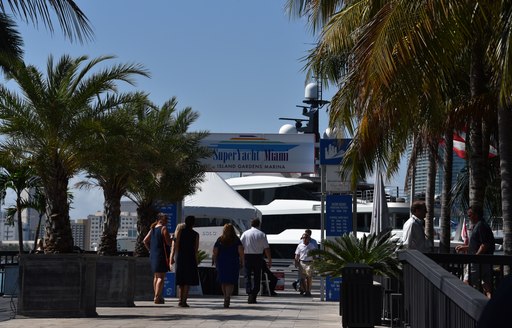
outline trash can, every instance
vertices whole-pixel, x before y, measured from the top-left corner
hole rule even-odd
[[[341,296],[340,305],[340,312],[342,316],[342,327],[373,327],[381,323],[382,297],[382,288],[380,284],[373,285],[373,270],[370,266],[363,264],[347,264],[342,270]]]

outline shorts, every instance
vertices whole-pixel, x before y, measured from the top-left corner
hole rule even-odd
[[[307,278],[312,277],[313,272],[311,264],[313,262],[308,262],[300,261],[299,268],[299,272],[302,278]]]

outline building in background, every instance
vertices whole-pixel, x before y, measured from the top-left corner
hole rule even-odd
[[[419,156],[416,164],[415,181],[414,189],[417,196],[425,196],[426,192],[428,176],[428,170],[429,162],[428,157],[425,153]],[[452,187],[456,183],[458,175],[465,166],[466,168],[466,160],[460,157],[454,152],[453,158],[452,175]],[[436,199],[441,195],[444,176],[443,163],[439,163],[437,169],[436,175],[435,190]],[[442,146],[439,146],[439,152],[440,158],[443,158],[444,150]],[[410,145],[407,150],[409,159],[411,155],[412,148]],[[407,194],[409,193],[407,189]]]
[[[87,227],[87,220],[83,219],[77,219],[79,220],[75,220],[71,221],[71,227],[74,245],[75,247],[79,247],[80,249],[85,250],[86,249],[86,245],[87,233],[86,235]]]
[[[127,246],[133,244],[137,237],[137,216],[135,203],[128,201],[121,201],[121,212],[120,223],[117,237],[118,241],[118,250],[125,251],[132,251],[131,247]],[[103,230],[104,218],[103,212],[97,212],[94,214],[88,215],[87,219],[88,221],[88,236],[86,235],[84,243],[84,249],[90,251],[96,251],[101,243],[101,238]]]

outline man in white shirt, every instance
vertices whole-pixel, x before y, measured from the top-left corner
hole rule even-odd
[[[270,267],[272,263],[270,249],[266,235],[261,231],[259,230],[260,224],[260,219],[253,219],[251,223],[251,228],[243,233],[240,239],[244,248],[244,263],[245,275],[246,291],[248,295],[248,304],[255,304],[257,296],[260,290],[261,282],[261,274],[263,266],[265,262],[262,258],[262,254],[265,253],[267,260],[267,266]],[[254,281],[251,280],[252,276],[254,276]]]
[[[424,221],[427,211],[426,207],[425,202],[421,201],[414,201],[411,207],[411,216],[404,224],[403,228],[402,243],[405,249],[415,249],[421,252],[426,252],[430,251],[430,243],[427,238],[425,234],[424,227]]]
[[[292,284],[292,286],[296,291],[299,290],[300,294],[303,295],[305,291],[304,286],[304,280],[302,279],[300,271],[299,270],[297,280],[295,280]],[[303,235],[305,234],[309,236],[310,236],[310,240],[309,243],[313,245],[316,248],[318,248],[318,243],[315,239],[311,237],[312,235],[312,231],[309,229],[305,229],[305,231]],[[303,237],[301,237],[299,244],[303,244]]]
[[[317,248],[310,242],[311,238],[309,234],[304,233],[302,237],[302,242],[297,247],[295,253],[295,265],[298,269],[304,284],[303,286],[304,290],[304,296],[308,297],[312,296],[311,294],[312,280],[312,275],[313,271],[311,265],[313,257],[309,255],[310,251]]]

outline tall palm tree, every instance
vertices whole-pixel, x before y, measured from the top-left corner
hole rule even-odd
[[[68,182],[82,167],[79,155],[83,145],[82,140],[101,127],[96,118],[106,110],[122,104],[123,97],[116,97],[109,94],[116,92],[119,81],[133,84],[133,78],[138,75],[147,76],[147,72],[139,65],[123,65],[119,64],[104,68],[98,72],[92,71],[114,57],[110,56],[99,57],[88,61],[87,55],[73,59],[65,55],[56,63],[51,55],[48,60],[46,76],[35,67],[20,63],[9,70],[10,76],[17,84],[23,95],[19,96],[16,92],[0,85],[0,133],[4,135],[3,147],[16,150],[26,158],[42,181],[48,202],[48,217],[45,242],[47,252],[56,252],[65,253],[72,252],[73,244],[69,217]]]
[[[460,75],[454,70],[461,66],[458,62],[466,66],[468,98],[457,102],[462,105],[450,107],[465,109],[457,114],[469,118],[466,123],[471,126],[470,140],[471,158],[471,204],[482,204],[485,196],[485,175],[489,137],[489,122],[482,118],[496,118],[498,111],[498,94],[502,108],[509,109],[511,90],[509,61],[511,33],[511,5],[506,1],[424,1],[396,0],[377,2],[363,0],[323,2],[307,0],[289,0],[310,15],[310,22],[322,22],[322,39],[308,58],[310,66],[327,73],[348,70],[347,80],[343,82],[344,92],[338,92],[331,105],[340,113],[350,113],[349,109],[363,105],[371,110],[382,107],[382,102],[389,102],[389,97],[377,97],[390,89],[401,90],[402,99],[411,99],[411,95],[426,92],[421,89],[422,79],[414,80],[414,76],[425,76],[439,86],[443,95],[450,96],[444,100],[452,103],[453,95],[442,90],[447,86],[460,83]],[[408,115],[399,104],[388,113],[399,119],[401,127],[386,126],[388,130],[403,131],[403,126],[410,127]],[[349,68],[333,69],[334,58],[343,58],[350,58]],[[504,144],[504,151],[512,151],[509,140],[499,139],[500,148]],[[512,179],[505,171],[509,169],[504,161],[502,178]],[[509,188],[503,188],[503,199],[510,200]],[[505,221],[510,221],[510,213],[503,211]],[[498,26],[491,29],[489,22],[499,22]],[[412,67],[416,70],[406,75],[401,75]],[[506,180],[504,186],[510,186],[512,181]],[[499,131],[509,128],[500,125]],[[327,18],[325,13],[333,14]],[[354,100],[360,101],[354,106]]]

